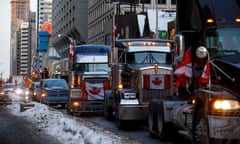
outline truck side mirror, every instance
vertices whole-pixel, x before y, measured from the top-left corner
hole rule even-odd
[[[182,61],[184,55],[185,47],[184,43],[184,39],[183,35],[178,34],[178,36],[177,34],[174,38],[175,43],[176,41],[175,52],[175,62],[177,63],[181,61]]]

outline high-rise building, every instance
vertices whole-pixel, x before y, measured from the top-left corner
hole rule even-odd
[[[38,5],[39,9],[38,10],[38,20],[39,30],[40,28],[45,21],[52,22],[52,0],[38,0],[39,4]]]
[[[21,54],[18,52],[21,52],[21,50],[16,49],[19,48],[21,41],[21,36],[20,32],[21,26],[23,22],[29,22],[30,12],[30,0],[11,0],[11,33],[10,52],[10,75],[20,75],[19,71],[18,67],[19,68],[18,55],[20,58]]]
[[[20,27],[18,31],[17,32],[18,45],[17,46],[17,58],[16,56],[17,62],[17,75],[27,75],[31,73],[31,24],[30,26],[29,22],[23,22]]]
[[[42,30],[42,27],[46,25],[46,23],[52,24],[52,0],[38,0],[38,13],[37,15],[38,19],[37,26],[38,32]],[[40,71],[44,69],[44,67],[48,67],[49,64],[47,63],[51,61],[49,58],[50,57],[59,57],[58,54],[54,48],[53,48],[51,43],[50,42],[46,51],[41,51],[41,49],[39,47],[40,44],[38,39],[38,48],[36,54],[38,58],[37,59],[37,65],[36,65],[38,70]],[[48,31],[49,37],[49,42],[51,37],[51,32]],[[38,38],[39,40],[39,35]]]

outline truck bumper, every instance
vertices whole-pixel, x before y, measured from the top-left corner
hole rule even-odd
[[[240,140],[240,126],[239,121],[240,123],[240,117],[232,116],[233,117],[227,116],[216,116],[210,115],[208,116],[209,130],[210,138],[223,139],[236,139]]]
[[[146,105],[120,105],[119,108],[119,120],[146,120],[148,115],[148,106]]]
[[[87,112],[103,112],[104,110],[104,101],[85,101],[81,100],[77,99],[79,100],[71,100],[69,104],[69,111],[72,112],[76,113]],[[76,105],[74,105],[74,102],[78,102],[78,104]]]

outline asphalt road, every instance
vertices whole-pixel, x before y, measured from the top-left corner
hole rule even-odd
[[[7,110],[5,105],[0,105],[0,143],[3,144],[60,144],[60,142],[56,139],[55,138],[48,135],[42,131],[40,131],[30,122],[20,117],[12,115],[8,110]]]

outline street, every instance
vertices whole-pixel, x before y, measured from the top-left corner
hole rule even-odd
[[[34,108],[27,110],[24,112],[19,112],[19,104],[16,100],[13,104],[10,99],[8,104],[0,104],[0,140],[7,144],[20,144],[18,143],[30,144],[34,143],[39,144],[45,143],[52,144],[62,144],[69,143],[73,144],[84,143],[93,143],[91,144],[100,143],[93,139],[94,136],[96,140],[98,137],[105,137],[105,135],[111,136],[110,140],[112,144],[117,143],[146,144],[144,143],[153,144],[165,144],[158,138],[154,138],[150,137],[146,129],[141,127],[137,128],[133,127],[125,130],[119,130],[115,125],[114,121],[110,121],[106,120],[103,116],[90,116],[80,117],[68,115],[65,108],[59,109],[55,109],[39,103],[33,103],[35,104]],[[93,133],[93,136],[89,136],[89,133]],[[94,133],[100,133],[100,135],[98,136]],[[55,133],[50,131],[54,129]],[[90,129],[94,132],[90,132],[89,128]],[[67,137],[70,133],[73,134]],[[78,127],[77,125],[84,125]],[[52,138],[55,136],[57,139]],[[14,112],[17,115],[13,115]],[[13,113],[14,108],[16,109]],[[104,140],[102,143],[105,144]]]
[[[60,142],[55,138],[51,136],[46,134],[42,131],[39,131],[34,124],[29,121],[26,120],[21,117],[16,116],[12,115],[4,105],[3,105],[1,106],[0,107],[0,138],[1,144],[48,144],[59,144]]]

